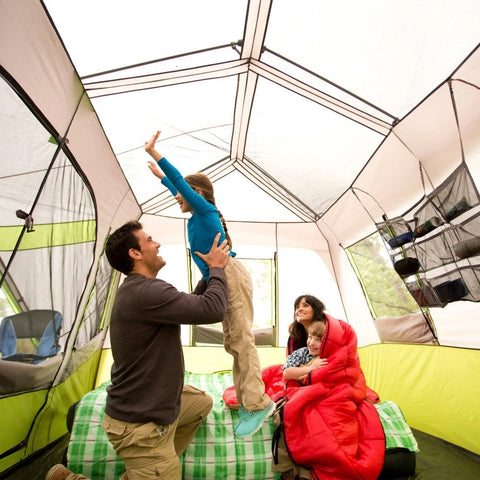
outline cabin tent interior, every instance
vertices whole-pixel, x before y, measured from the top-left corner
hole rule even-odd
[[[0,350],[0,478],[12,478],[20,468],[33,463],[39,479],[50,465],[48,451],[68,437],[65,421],[69,406],[107,379],[112,360],[108,339],[109,314],[121,276],[111,269],[103,253],[108,234],[130,219],[139,219],[160,245],[167,264],[159,275],[187,292],[198,278],[186,242],[186,220],[169,194],[147,168],[144,141],[160,129],[159,149],[185,174],[201,170],[213,180],[217,202],[227,222],[237,255],[249,265],[261,298],[255,299],[255,325],[262,366],[283,362],[294,298],[308,292],[323,300],[329,313],[350,323],[357,333],[360,359],[369,386],[383,398],[395,401],[414,430],[456,447],[478,465],[480,450],[480,306],[480,193],[480,6],[477,0],[358,2],[259,0],[194,2],[117,1],[0,0],[0,213],[1,318],[14,320],[29,311],[27,334],[15,333],[13,350]],[[223,349],[218,329],[182,327],[187,370],[205,372],[231,368],[231,360]],[[9,354],[33,355],[45,335],[44,326],[37,332],[35,311],[62,317],[54,351],[35,362],[9,359]],[[0,342],[13,335],[10,327],[0,327]]]

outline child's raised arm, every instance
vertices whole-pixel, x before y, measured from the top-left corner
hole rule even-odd
[[[157,131],[151,138],[150,140],[145,142],[145,151],[154,159],[149,161],[148,162],[148,166],[152,173],[161,180],[165,176],[158,167],[157,163],[163,156],[155,149],[155,144],[161,132]]]

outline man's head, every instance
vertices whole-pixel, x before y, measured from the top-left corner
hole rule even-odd
[[[139,273],[145,276],[155,277],[159,270],[165,265],[165,261],[158,254],[159,243],[155,242],[152,238],[143,231],[143,227],[141,223],[137,221],[128,222],[111,234],[107,242],[105,252],[110,265],[117,270],[127,275],[131,273]]]

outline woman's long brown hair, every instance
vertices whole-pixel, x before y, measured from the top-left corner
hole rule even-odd
[[[326,321],[325,312],[325,306],[321,300],[311,295],[306,294],[298,296],[294,303],[294,312],[302,299],[312,307],[314,312],[313,315],[313,321]],[[294,321],[289,326],[289,332],[293,350],[306,346],[306,343],[308,335],[303,325],[297,321],[294,316]]]

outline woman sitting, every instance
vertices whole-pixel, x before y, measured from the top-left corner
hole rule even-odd
[[[350,325],[325,313],[325,307],[321,301],[311,295],[301,295],[295,302],[295,318],[289,329],[288,354],[307,345],[307,329],[317,322],[322,322],[326,329],[317,355],[322,359],[327,359],[327,363],[318,368],[310,369],[302,379],[303,383],[287,381],[283,394],[284,403],[275,420],[283,426],[279,429],[278,456],[274,455],[273,471],[282,472],[282,479],[309,478],[328,480],[348,479],[377,480],[382,468],[385,450],[385,439],[382,426],[372,401],[367,400],[367,391],[374,401],[376,394],[366,387],[357,352],[357,336]]]

